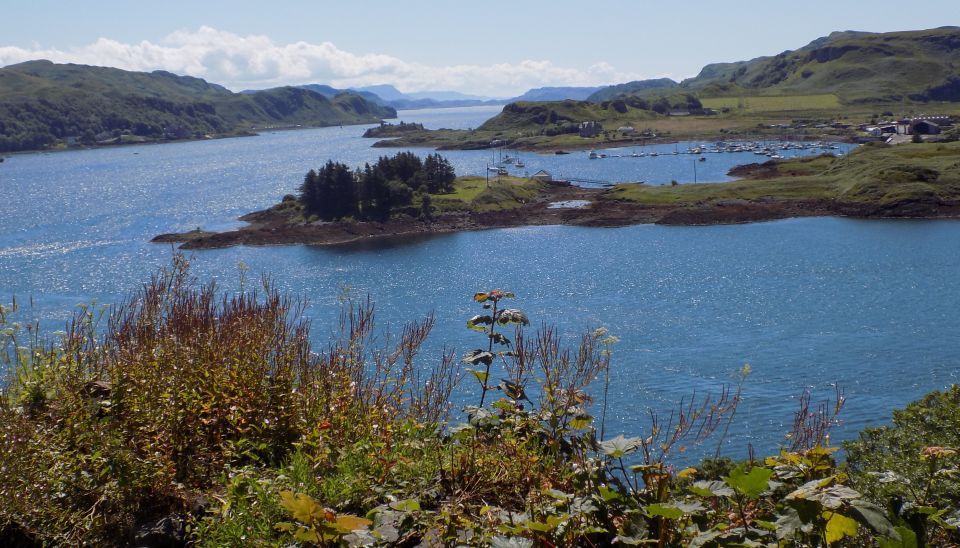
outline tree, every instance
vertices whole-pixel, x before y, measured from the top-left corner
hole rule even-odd
[[[362,170],[351,171],[346,165],[329,161],[321,168],[307,173],[301,186],[299,198],[308,214],[317,216],[324,220],[335,220],[350,216],[361,219],[386,221],[395,208],[409,205],[412,201],[415,190],[424,194],[451,191],[456,175],[450,163],[438,154],[429,155],[425,162],[411,152],[402,152],[392,157],[380,157],[375,165],[365,164]]]
[[[391,206],[389,189],[387,185],[387,180],[382,171],[377,167],[366,164],[363,173],[360,178],[360,214],[363,219],[384,219],[389,216]]]
[[[303,202],[307,213],[316,215],[325,220],[334,220],[357,214],[357,190],[352,171],[345,164],[329,161],[318,171],[311,170],[306,176],[303,184],[300,189],[300,198]]]
[[[425,193],[422,196],[421,200],[420,217],[424,219],[428,220],[432,219],[433,213],[432,200],[430,197],[430,195]]]
[[[451,164],[444,158],[438,154],[432,154],[427,156],[424,162],[423,167],[427,183],[427,191],[430,193],[444,193],[452,191],[452,186],[456,176],[455,172]]]

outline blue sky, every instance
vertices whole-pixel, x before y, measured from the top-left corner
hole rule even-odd
[[[635,1],[490,1],[473,3],[407,0],[335,2],[297,0],[265,2],[212,0],[149,2],[103,0],[86,2],[41,0],[18,0],[3,7],[3,31],[0,35],[0,66],[36,58],[146,70],[162,69],[202,77],[234,89],[259,88],[285,84],[326,83],[340,87],[392,83],[404,91],[449,90],[492,96],[510,96],[542,85],[596,85],[667,76],[676,79],[694,76],[706,63],[741,60],[797,48],[834,30],[896,31],[960,24],[960,5],[956,0],[890,1],[807,0],[800,2]]]

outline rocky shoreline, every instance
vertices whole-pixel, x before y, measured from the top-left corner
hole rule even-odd
[[[235,230],[216,233],[199,231],[158,235],[152,241],[158,243],[179,243],[182,249],[209,249],[243,245],[335,245],[367,240],[522,226],[569,225],[592,227],[615,227],[642,224],[655,224],[689,226],[751,223],[798,217],[825,216],[842,216],[860,218],[960,218],[960,205],[928,202],[904,202],[888,205],[842,203],[831,200],[730,200],[691,205],[646,205],[614,198],[609,190],[550,185],[538,200],[514,209],[486,212],[460,211],[438,215],[431,219],[403,217],[384,222],[292,222],[289,213],[274,209],[251,213],[239,218],[251,224]],[[581,207],[556,207],[559,202],[589,202]]]

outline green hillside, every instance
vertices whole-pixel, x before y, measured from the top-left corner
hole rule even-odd
[[[960,202],[960,142],[943,143],[907,144],[895,146],[876,144],[861,147],[847,156],[840,157],[826,156],[797,158],[742,167],[738,174],[747,178],[725,183],[689,184],[674,186],[620,185],[612,191],[615,198],[650,205],[699,205],[737,200],[755,202],[806,200],[820,200],[831,204],[898,210],[907,215],[923,216],[943,205],[954,205]]]
[[[221,86],[196,78],[159,71],[148,73],[126,71],[113,68],[31,61],[0,69],[0,152],[31,150],[66,144],[98,144],[167,139],[179,139],[236,133],[266,126],[320,126],[338,124],[368,123],[395,116],[394,109],[373,104],[357,95],[346,93],[329,98],[313,91],[288,87],[271,89],[251,94],[236,94]]]
[[[670,93],[673,88],[677,88],[679,84],[673,80],[668,78],[662,78],[660,79],[654,79],[635,81],[605,87],[591,94],[586,100],[593,102],[602,102],[629,95],[640,95],[648,93]]]
[[[599,103],[569,100],[556,102],[517,102],[506,105],[501,113],[487,121],[477,129],[483,131],[504,131],[514,129],[541,129],[545,127],[557,133],[575,133],[580,122],[598,121],[606,128],[611,125],[614,130],[618,125],[639,124],[675,109],[690,110],[700,110],[701,103],[691,94],[677,94],[668,96],[646,98],[633,96],[629,96]]]
[[[844,102],[919,101],[960,101],[960,27],[943,27],[930,30],[884,33],[836,32],[794,51],[787,51],[771,57],[761,57],[748,61],[706,65],[697,77],[683,81],[681,87],[697,92],[702,96],[837,94]]]

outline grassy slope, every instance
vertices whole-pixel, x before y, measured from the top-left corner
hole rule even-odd
[[[792,123],[796,120],[866,122],[888,110],[901,117],[919,114],[957,114],[960,110],[957,102],[960,96],[960,28],[944,28],[931,30],[888,33],[836,32],[794,51],[747,61],[706,65],[698,77],[685,81],[680,88],[634,89],[628,84],[612,86],[594,94],[592,98],[606,98],[623,92],[642,96],[680,92],[697,93],[706,108],[729,109],[718,116],[667,117],[643,110],[630,108],[619,110],[594,103],[570,101],[554,102],[522,102],[507,106],[502,113],[473,131],[417,132],[392,144],[406,146],[433,146],[443,148],[486,148],[493,139],[509,141],[510,146],[522,149],[588,148],[628,145],[640,139],[614,133],[586,139],[570,133],[554,136],[540,135],[541,131],[566,123],[599,120],[607,131],[621,126],[648,129],[666,139],[723,138],[763,134],[763,126]],[[791,136],[824,136],[837,132],[810,129],[791,132]]]
[[[730,200],[833,200],[841,203],[888,205],[911,201],[957,202],[960,198],[960,142],[939,144],[911,144],[894,147],[869,145],[841,158],[823,157],[786,160],[777,163],[776,177],[714,184],[695,184],[671,186],[620,185],[611,191],[616,198],[652,205],[670,204],[691,205]]]
[[[359,96],[343,94],[328,98],[316,93],[296,88],[278,88],[251,94],[235,94],[224,88],[197,78],[179,76],[166,72],[140,73],[111,68],[76,65],[61,65],[43,61],[32,61],[0,69],[0,150],[29,150],[51,145],[70,136],[81,137],[116,131],[152,138],[163,137],[164,128],[184,128],[188,134],[229,133],[248,129],[253,126],[324,125],[371,122],[396,115],[393,110],[368,103]]]
[[[452,211],[477,211],[484,212],[516,208],[535,198],[542,189],[542,183],[535,182],[527,179],[514,177],[491,177],[488,181],[485,177],[469,176],[458,178],[455,183],[453,194],[431,194],[432,203],[436,210],[441,212]]]
[[[931,91],[960,76],[956,61],[960,48],[960,28],[946,27],[938,29],[887,33],[834,33],[797,50],[741,62],[707,65],[697,77],[683,82],[683,88],[698,90],[705,96],[837,94],[847,102],[905,99],[938,100],[947,98]],[[955,100],[960,97],[960,88],[957,89]]]

